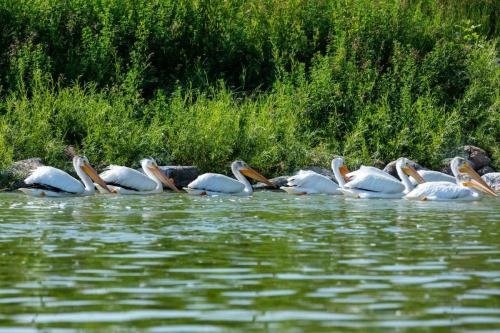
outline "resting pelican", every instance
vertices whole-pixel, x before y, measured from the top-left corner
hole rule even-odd
[[[495,196],[495,193],[470,166],[462,157],[455,157],[452,161],[451,165],[452,171],[456,176],[456,183],[452,183],[445,181],[428,182],[422,183],[424,180],[410,164],[408,159],[404,158],[400,158],[396,166],[398,174],[407,188],[412,190],[404,197],[408,199],[421,200],[478,200],[480,197],[479,191]],[[410,182],[408,176],[412,176],[416,178],[419,183],[416,187],[412,189],[413,185]]]
[[[328,177],[315,172],[311,170],[300,170],[296,175],[292,176],[287,179],[287,186],[283,186],[280,188],[290,194],[300,195],[311,194],[323,194],[338,195],[342,194],[339,185],[332,180]],[[333,165],[333,159],[332,161],[332,167]]]
[[[93,181],[101,186],[103,191],[110,192],[103,179],[101,179],[97,173],[92,167],[86,157],[74,156],[72,163],[75,170],[81,181],[81,182],[62,170],[48,166],[41,166],[35,169],[23,182],[28,186],[18,189],[28,195],[44,197],[58,197],[72,195],[92,195],[96,192]]]
[[[379,169],[372,167],[363,166],[359,169],[349,173],[344,163],[343,159],[339,157],[334,159],[332,162],[332,168],[336,179],[340,186],[342,192],[349,197],[372,199],[373,198],[401,198],[404,194],[405,187],[398,179]]]
[[[210,173],[206,173],[199,176],[186,187],[183,188],[190,194],[195,195],[218,195],[225,194],[230,195],[247,196],[253,194],[253,187],[245,177],[247,176],[271,186],[275,186],[273,183],[256,171],[251,168],[244,162],[240,160],[232,162],[231,169],[236,179],[220,174]]]
[[[152,158],[141,159],[141,165],[144,173],[128,167],[113,165],[111,165],[104,171],[100,175],[112,192],[120,194],[148,194],[161,193],[163,190],[163,184],[164,184],[174,191],[179,192],[172,179],[166,177]]]

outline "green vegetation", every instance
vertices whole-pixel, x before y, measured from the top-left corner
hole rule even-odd
[[[495,0],[417,1],[383,0],[266,0],[244,1],[183,0],[131,1],[99,0],[0,0],[0,167],[26,157],[39,156],[49,165],[69,167],[64,148],[73,145],[99,167],[111,163],[135,166],[141,157],[154,155],[161,163],[194,164],[204,170],[227,172],[230,160],[241,158],[267,174],[276,174],[309,164],[327,165],[333,154],[344,155],[351,164],[388,161],[404,155],[436,168],[443,157],[451,156],[457,146],[467,143],[481,146],[493,156],[495,166],[500,168],[500,69],[498,63],[498,5]]]

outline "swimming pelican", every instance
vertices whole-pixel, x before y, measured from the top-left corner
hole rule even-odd
[[[332,180],[328,177],[320,174],[311,170],[300,170],[296,175],[292,176],[287,179],[287,186],[283,186],[280,188],[290,194],[300,195],[311,194],[323,194],[338,195],[342,194],[339,185]]]
[[[407,190],[411,190],[404,197],[408,199],[419,200],[478,200],[480,197],[479,191],[495,196],[497,195],[472,168],[462,157],[455,157],[452,161],[451,165],[452,171],[456,176],[456,183],[451,183],[446,181],[428,182],[422,183],[424,180],[410,164],[408,159],[404,158],[399,158],[396,166],[398,174],[401,178]],[[414,185],[410,183],[408,176],[413,176],[420,183],[415,188],[411,189]]]
[[[199,176],[186,187],[183,188],[190,194],[195,195],[218,195],[225,194],[230,195],[247,196],[253,194],[253,187],[245,177],[247,176],[271,186],[275,186],[273,183],[256,171],[251,168],[243,161],[238,160],[231,163],[231,169],[236,179],[220,174],[210,173],[206,173]]]
[[[28,195],[43,197],[57,197],[73,195],[91,195],[95,193],[95,189],[93,181],[101,186],[103,191],[110,192],[103,179],[102,180],[91,165],[86,157],[74,156],[72,161],[74,169],[81,180],[81,182],[62,170],[48,166],[41,166],[35,169],[23,182],[28,186],[18,189]]]
[[[123,166],[111,165],[99,175],[106,183],[113,193],[124,194],[128,195],[135,194],[148,194],[161,193],[163,190],[163,184],[164,184],[174,191],[179,192],[172,179],[166,177],[152,158],[141,159],[141,165],[144,173],[128,167]]]
[[[401,198],[404,194],[405,187],[398,179],[379,169],[372,167],[363,166],[359,169],[349,173],[342,158],[338,157],[332,161],[332,168],[336,179],[343,193],[348,196],[358,198],[364,198],[368,199],[377,198]]]
[[[456,177],[446,174],[442,172],[431,170],[418,170],[417,173],[423,178],[425,182],[435,182],[439,181],[443,182],[456,183]],[[410,177],[410,180],[413,185],[417,185],[418,183],[419,182],[414,179],[414,177]]]
[[[456,183],[455,173],[453,176],[446,174],[442,172],[431,170],[418,170],[417,173],[422,177],[425,182],[432,182],[443,181],[445,182]],[[420,183],[412,176],[409,177],[411,184],[416,185]],[[410,160],[405,158],[406,160],[405,165],[409,166],[414,162]],[[396,166],[397,164],[399,162],[396,162]],[[415,170],[413,167],[411,169]]]

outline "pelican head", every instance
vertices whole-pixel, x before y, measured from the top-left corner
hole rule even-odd
[[[243,161],[241,160],[237,160],[233,162],[232,161],[231,168],[233,172],[238,171],[245,176],[261,182],[273,187],[276,187],[276,185],[272,183],[272,182],[249,166]]]
[[[477,191],[479,191],[496,197],[498,195],[488,186],[483,184],[465,173],[457,175],[457,183],[465,187],[471,188]]]
[[[452,160],[450,164],[450,167],[452,171],[459,173],[468,173],[471,169],[473,170],[469,163],[463,158],[458,156],[457,156],[452,159]]]
[[[161,170],[154,159],[152,158],[145,158],[140,161],[142,167],[144,171],[148,170],[149,171],[165,185],[171,189],[176,192],[180,192],[175,185],[173,179],[167,177]]]
[[[344,159],[341,157],[337,157],[333,159],[331,163],[333,171],[334,170],[339,170],[339,171],[345,182],[347,182],[349,181],[349,177],[347,177],[347,174],[350,172],[346,165],[344,163]]]
[[[75,170],[81,170],[92,179],[92,181],[100,186],[106,191],[110,193],[111,193],[110,189],[108,188],[106,183],[104,181],[98,174],[96,170],[91,166],[87,157],[85,156],[81,156],[75,155],[73,158],[73,164],[75,168]]]
[[[420,176],[412,164],[413,164],[412,161],[407,158],[403,157],[401,157],[396,161],[396,165],[408,176],[412,177],[420,184],[424,183],[425,181],[422,176]]]
[[[467,186],[472,180],[475,185],[480,184],[483,192],[491,194],[496,196],[495,192],[491,188],[480,176],[464,158],[458,156],[453,158],[451,162],[451,169],[458,181],[466,179],[464,184],[462,181],[462,185]]]

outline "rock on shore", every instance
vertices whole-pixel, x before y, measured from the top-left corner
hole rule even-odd
[[[181,189],[182,187],[186,187],[190,182],[194,180],[198,177],[199,173],[198,169],[194,166],[158,166],[166,176],[173,179],[175,184],[177,188]],[[139,171],[143,172],[142,168],[140,168]]]
[[[469,145],[468,145],[461,147],[464,152],[466,155],[466,159],[470,161],[475,170],[478,170],[489,165],[491,163],[491,159],[490,158],[484,150],[478,147]]]
[[[21,160],[13,163],[10,167],[0,172],[0,186],[1,190],[6,191],[10,191],[15,190],[24,185],[24,179],[29,176],[32,171],[38,167],[44,165],[40,158],[30,158],[25,160]]]
[[[494,169],[490,166],[491,160],[486,151],[478,147],[470,145],[465,145],[458,149],[457,155],[462,157],[466,159],[472,167],[479,175],[483,175],[489,173],[494,172]],[[450,165],[452,158],[447,158],[442,161],[443,167],[441,171],[447,174],[452,175],[451,169]]]
[[[159,168],[163,171],[166,176],[173,179],[176,186],[180,189],[187,186],[191,182],[197,178],[199,174],[199,170],[194,166],[160,166]]]
[[[492,172],[486,174],[481,177],[495,192],[500,192],[500,172]]]
[[[275,183],[275,187],[270,186],[266,184],[260,182],[254,185],[253,184],[253,189],[256,190],[277,190],[281,191],[280,188],[282,186],[286,186],[287,182],[287,179],[291,176],[284,175],[286,176],[280,176],[273,178],[269,179],[274,185]]]
[[[383,169],[383,170],[396,178],[399,179],[396,168],[396,163],[397,161],[396,160],[388,163]],[[415,162],[412,162],[411,165],[417,170],[425,170],[426,168]]]

